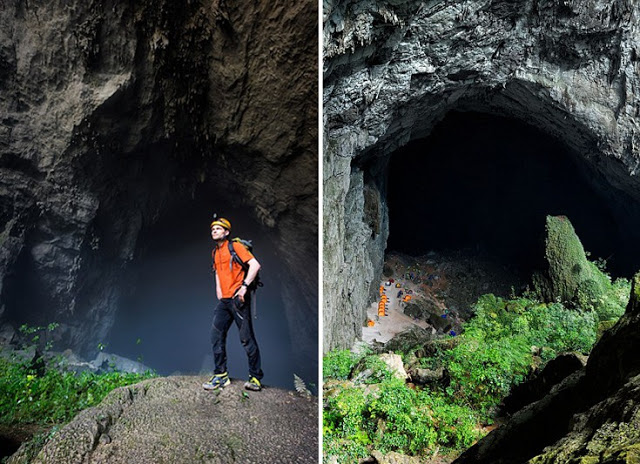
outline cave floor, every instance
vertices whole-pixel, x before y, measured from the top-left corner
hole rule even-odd
[[[414,257],[398,253],[391,253],[386,256],[384,267],[384,278],[380,283],[381,295],[367,310],[367,324],[362,331],[362,340],[368,344],[379,343],[386,343],[396,335],[414,326],[429,330],[433,333],[456,335],[460,333],[462,323],[473,315],[472,306],[482,294],[491,293],[505,297],[524,288],[526,282],[517,272],[492,258],[467,251],[441,252],[431,252],[425,256]],[[386,295],[385,316],[379,315],[379,307],[382,295]],[[414,309],[420,308],[421,314],[406,315],[405,311],[410,304]],[[405,302],[408,294],[410,300]]]
[[[362,340],[368,344],[372,344],[375,342],[386,343],[392,339],[397,334],[409,329],[413,326],[418,326],[425,329],[431,328],[427,322],[408,316],[403,313],[403,305],[402,298],[394,297],[398,290],[393,284],[386,286],[389,281],[381,281],[380,285],[384,288],[384,293],[389,298],[386,307],[386,316],[378,316],[378,300],[370,305],[367,310],[367,317],[368,325],[363,327],[362,336]],[[403,289],[416,287],[405,282],[401,284]]]

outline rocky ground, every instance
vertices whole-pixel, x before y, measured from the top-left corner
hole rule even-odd
[[[380,316],[378,311],[380,299],[370,305],[367,311],[368,323],[363,329],[363,340],[370,344],[375,342],[386,343],[399,333],[416,326],[431,331],[433,335],[440,334],[456,335],[460,333],[462,323],[472,315],[472,306],[482,294],[490,293],[507,298],[511,293],[518,293],[525,288],[526,280],[516,272],[490,258],[467,251],[441,252],[431,252],[424,256],[416,257],[395,253],[387,254],[385,261],[383,279],[380,283],[381,295],[387,295],[386,316]]]
[[[208,392],[201,389],[205,377],[183,376],[152,379],[132,386],[116,389],[98,406],[83,411],[71,422],[52,437],[32,462],[52,464],[93,463],[206,463],[214,464],[236,462],[249,463],[316,463],[318,454],[318,416],[317,397],[307,398],[293,392],[268,387],[260,392],[248,392],[243,389],[243,381],[236,379],[222,391]],[[25,462],[20,450],[8,462],[14,464]]]

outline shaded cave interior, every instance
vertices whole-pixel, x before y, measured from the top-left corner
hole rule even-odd
[[[513,273],[516,290],[522,290],[534,271],[544,269],[544,232],[546,215],[565,215],[570,219],[591,259],[606,259],[608,271],[614,276],[632,277],[640,262],[640,250],[636,245],[640,236],[639,205],[630,195],[611,186],[603,175],[559,140],[517,119],[480,112],[451,111],[435,126],[427,137],[413,140],[390,155],[386,160],[372,158],[362,164],[366,185],[375,186],[389,210],[389,235],[385,252],[420,257],[430,253],[458,253],[489,258]],[[365,195],[365,220],[371,225],[380,220],[368,207]],[[372,227],[375,239],[376,228]]]
[[[141,231],[136,259],[132,271],[136,277],[134,286],[122,299],[107,341],[107,350],[141,361],[157,370],[160,375],[210,373],[213,369],[210,339],[210,330],[213,308],[217,304],[214,279],[211,269],[211,251],[213,247],[209,229],[213,213],[229,218],[232,224],[231,237],[241,237],[252,241],[255,255],[262,265],[261,278],[265,285],[257,290],[254,326],[269,384],[291,389],[294,366],[277,360],[293,358],[289,330],[281,295],[280,275],[284,272],[284,266],[274,250],[273,232],[256,222],[246,206],[227,198],[212,184],[200,186],[189,201],[178,202],[165,210],[157,222]],[[246,356],[239,340],[235,324],[228,333],[227,350],[230,376],[237,378],[246,378],[248,370]]]
[[[21,325],[40,326],[60,321],[62,328],[53,337],[55,351],[72,347],[77,353],[90,359],[101,349],[142,362],[162,375],[175,373],[194,374],[214,369],[209,338],[213,307],[217,303],[211,265],[212,242],[209,227],[214,212],[232,221],[231,237],[239,236],[253,241],[254,251],[263,268],[261,274],[264,286],[257,291],[257,314],[254,327],[262,355],[267,384],[291,389],[294,371],[308,379],[316,379],[316,369],[312,366],[297,366],[294,360],[290,329],[282,299],[282,276],[290,272],[276,250],[277,232],[257,222],[250,206],[244,204],[242,191],[228,179],[221,179],[215,167],[203,157],[182,155],[195,148],[191,145],[176,149],[174,139],[126,153],[99,157],[100,162],[81,166],[88,178],[101,180],[89,188],[100,197],[100,206],[89,227],[90,240],[83,244],[81,278],[72,292],[57,292],[56,283],[63,279],[62,266],[43,267],[43,259],[34,257],[34,249],[43,244],[50,244],[73,232],[70,224],[44,217],[25,236],[25,246],[5,279],[2,294],[2,320],[17,328]],[[233,325],[227,339],[230,375],[245,379],[248,370],[246,356]],[[69,310],[69,293],[73,299],[73,309]],[[69,257],[54,255],[61,263]]]

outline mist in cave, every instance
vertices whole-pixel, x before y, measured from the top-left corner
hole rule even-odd
[[[105,350],[142,362],[162,375],[211,373],[213,369],[210,332],[213,309],[217,303],[214,280],[211,271],[211,251],[213,247],[209,227],[214,212],[229,219],[232,225],[230,237],[240,237],[252,240],[254,254],[262,266],[260,274],[264,285],[256,291],[257,317],[254,321],[254,329],[261,353],[264,384],[292,389],[294,372],[308,379],[315,378],[315,371],[294,364],[289,332],[279,283],[284,267],[275,254],[267,232],[249,216],[247,207],[233,207],[227,202],[219,200],[214,191],[198,194],[194,201],[183,202],[164,214],[160,221],[141,235],[138,244],[140,252],[133,266],[133,273],[138,275],[133,291],[122,299]],[[232,378],[246,379],[248,375],[247,357],[239,340],[237,327],[233,325],[229,331],[227,341],[228,370]]]
[[[592,258],[607,259],[609,272],[617,276],[629,276],[635,271],[640,258],[635,242],[640,229],[621,225],[614,211],[624,209],[624,205],[614,205],[601,194],[610,187],[587,181],[588,176],[595,178],[560,141],[520,121],[481,113],[465,112],[450,112],[433,130],[429,137],[413,141],[391,155],[387,183],[390,226],[387,252],[396,251],[412,255],[421,255],[430,251],[463,250],[490,256],[514,267],[526,275],[543,266],[545,215],[567,215]]]

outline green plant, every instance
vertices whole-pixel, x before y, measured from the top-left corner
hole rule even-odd
[[[19,331],[28,341],[27,346],[41,346],[46,351],[51,349],[53,342],[50,338],[50,334],[59,327],[59,323],[53,322],[45,326],[32,326],[25,324],[19,327]],[[44,346],[40,345],[43,338],[45,342]]]
[[[442,448],[446,453],[469,446],[479,435],[476,426],[479,418],[472,410],[464,406],[452,404],[436,391],[417,391],[410,388],[400,379],[391,377],[378,384],[372,389],[368,387],[344,387],[337,393],[325,399],[324,405],[323,424],[324,448],[325,456],[333,455],[338,457],[338,462],[345,463],[357,462],[373,448],[384,452],[393,451],[417,455],[426,455],[436,447]]]
[[[323,371],[325,379],[346,379],[368,369],[372,372],[362,383],[343,382],[337,394],[333,386],[325,398],[323,431],[325,447],[325,460],[335,455],[340,463],[356,463],[374,449],[426,456],[438,449],[443,453],[456,453],[468,447],[483,434],[481,424],[492,424],[498,406],[514,385],[522,382],[534,367],[540,368],[560,352],[573,351],[588,354],[595,342],[600,321],[611,323],[620,316],[629,296],[629,282],[621,279],[609,284],[610,278],[604,274],[599,283],[592,285],[587,278],[581,284],[587,299],[599,298],[592,307],[577,309],[559,302],[543,303],[531,291],[522,297],[504,299],[491,294],[483,295],[474,306],[474,317],[464,324],[462,333],[451,343],[447,340],[438,340],[401,355],[404,362],[416,362],[416,355],[424,356],[417,360],[418,366],[432,369],[443,367],[448,376],[448,383],[413,389],[403,381],[392,376],[383,361],[373,355],[356,355],[347,350],[331,352],[325,357]],[[605,293],[597,293],[600,288],[606,288]]]
[[[583,310],[592,311],[596,312],[600,321],[608,321],[617,320],[624,312],[629,300],[630,290],[631,284],[627,279],[619,278],[605,287],[605,291],[599,293],[591,281],[584,282],[578,289],[576,297],[578,307]]]
[[[356,363],[360,360],[362,356],[351,352],[350,350],[334,350],[326,354],[323,359],[323,378],[333,378],[341,380],[347,379]]]
[[[540,349],[543,364],[560,352],[569,351],[589,352],[596,340],[597,318],[594,313],[577,311],[566,308],[560,303],[546,304],[524,298],[505,300],[490,294],[481,296],[475,307],[475,317],[466,323],[458,345],[447,352],[443,361],[451,379],[451,383],[446,391],[454,402],[468,405],[481,413],[488,419],[491,412],[509,392],[513,385],[521,382],[530,371],[534,361],[532,351],[533,347]]]
[[[53,424],[66,422],[81,410],[99,403],[113,388],[136,383],[147,378],[154,377],[154,373],[137,374],[114,372],[99,374],[85,372],[78,374],[74,372],[63,371],[50,367],[41,376],[27,363],[18,363],[0,359],[0,390],[3,394],[0,398],[0,422],[7,424],[28,423]]]
[[[65,363],[61,356],[53,357],[48,356],[22,360],[12,355],[10,359],[0,358],[0,392],[0,423],[11,426],[21,426],[21,424],[38,424],[50,431],[36,434],[26,445],[26,457],[35,456],[46,440],[81,410],[96,405],[112,390],[118,387],[132,384],[157,375],[152,372],[141,374],[114,372],[98,374],[88,372],[76,373],[65,369]],[[50,323],[46,327],[23,325],[19,329],[23,337],[27,339],[27,346],[40,345],[46,353],[51,347],[50,333],[57,329],[59,323]],[[44,347],[41,343],[46,340]]]
[[[363,358],[364,364],[364,369],[371,370],[371,375],[366,378],[364,382],[368,384],[373,384],[382,382],[382,381],[391,379],[393,376],[386,363],[376,355],[368,355]]]

